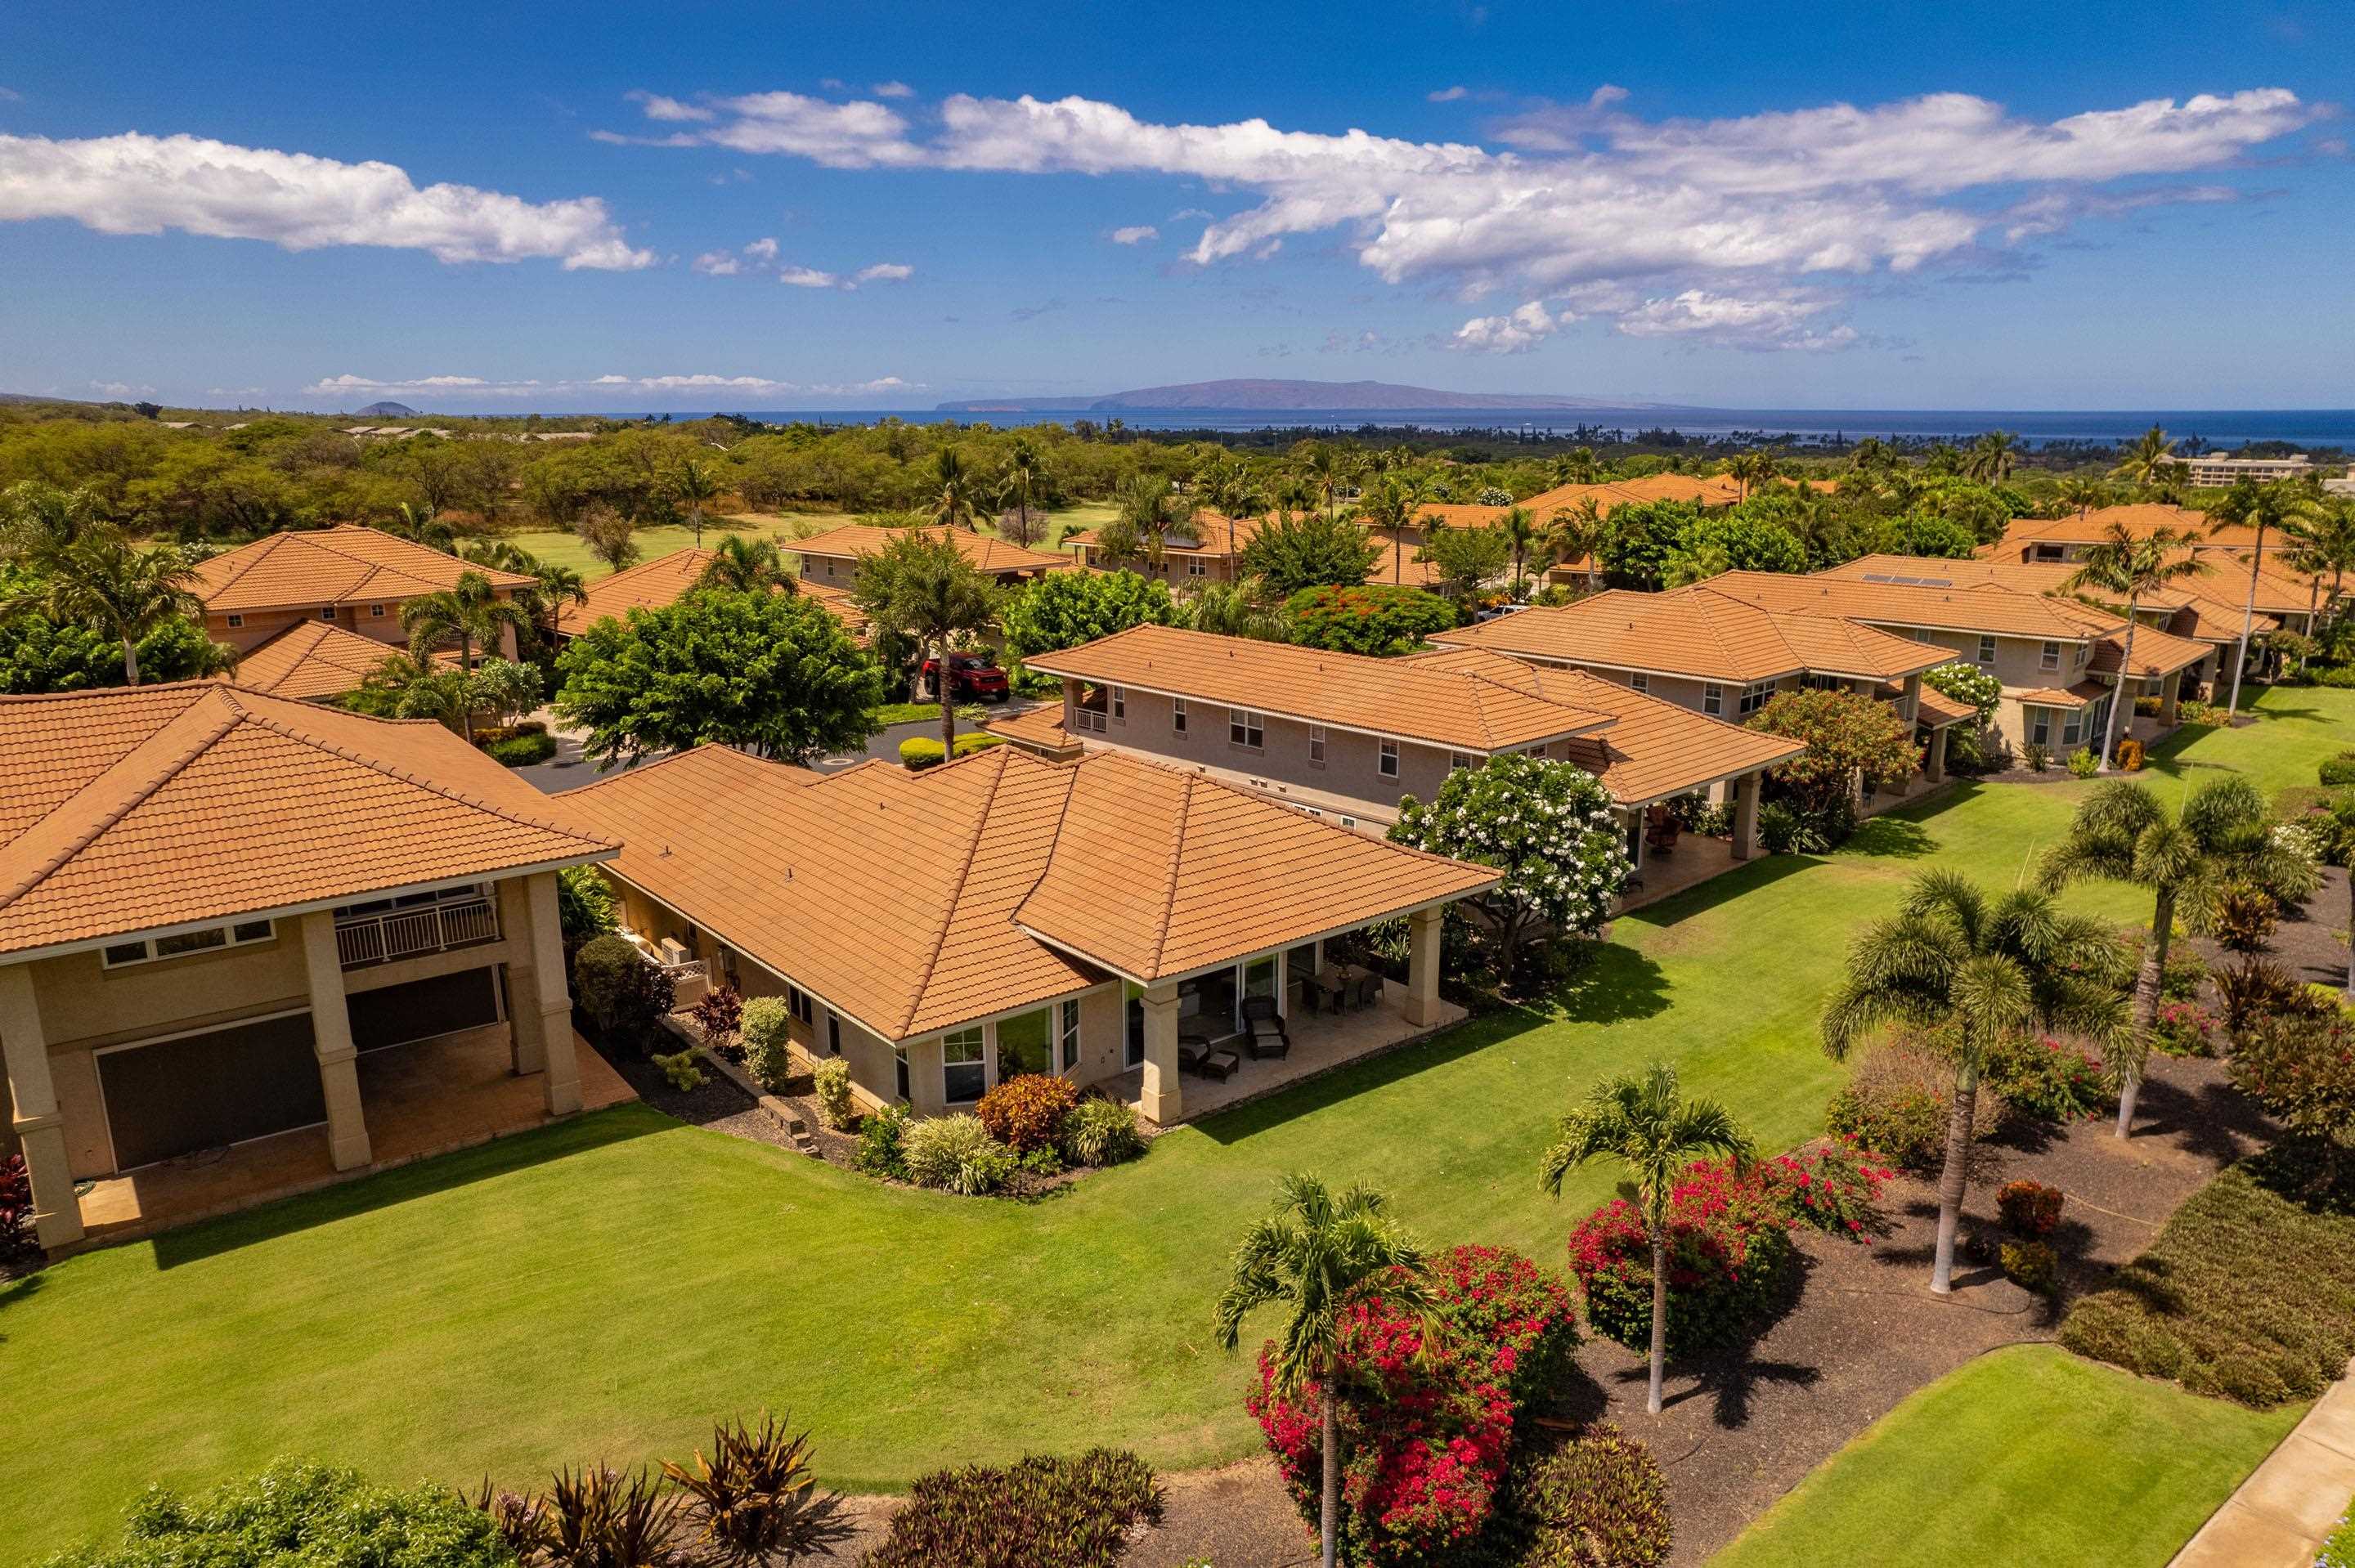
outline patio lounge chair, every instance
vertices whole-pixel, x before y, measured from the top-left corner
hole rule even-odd
[[[1381,999],[1383,989],[1383,979],[1380,972],[1369,969],[1359,971],[1355,978],[1352,995],[1353,1006],[1363,1007],[1377,1004]]]
[[[1178,1060],[1180,1073],[1203,1074],[1205,1059],[1210,1054],[1207,1041],[1180,1037],[1178,1047]]]
[[[1248,1051],[1254,1059],[1283,1058],[1289,1050],[1288,1029],[1274,999],[1271,997],[1258,996],[1244,999],[1242,1012],[1248,1035]]]

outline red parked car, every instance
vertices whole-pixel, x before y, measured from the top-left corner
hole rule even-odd
[[[1006,673],[982,655],[972,653],[952,653],[949,657],[951,700],[1007,701],[1011,693]],[[921,672],[925,685],[935,696],[939,694],[937,660],[927,659]]]

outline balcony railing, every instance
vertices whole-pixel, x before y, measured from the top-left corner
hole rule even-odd
[[[500,936],[495,906],[487,897],[429,905],[336,920],[336,933],[340,966],[346,969],[381,964],[412,957],[496,941]]]

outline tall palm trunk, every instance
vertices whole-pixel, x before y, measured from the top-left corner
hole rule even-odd
[[[2137,1042],[2148,1040],[2156,1020],[2170,945],[2176,888],[2163,885],[2156,890],[2152,935],[2137,975],[2133,1009],[2133,1025]],[[2141,1053],[2137,1049],[2123,1059],[2115,1136],[2122,1139],[2130,1137],[2142,1076]]]
[[[1966,1191],[1969,1149],[1980,1071],[1976,1059],[1966,1062],[1958,1073],[1939,1187],[1939,1217],[1936,1235],[1932,1291],[1938,1294],[1951,1294],[1954,1254],[1960,1213]]]
[[[1321,1561],[1324,1568],[1336,1568],[1337,1562],[1337,1527],[1339,1480],[1339,1464],[1337,1453],[1337,1395],[1328,1376],[1322,1395],[1322,1419],[1320,1512]]]
[[[1657,1415],[1662,1413],[1666,1322],[1668,1245],[1663,1232],[1664,1217],[1654,1227],[1652,1240],[1653,1305],[1648,1361],[1647,1414]]]
[[[943,763],[954,758],[956,729],[954,695],[950,660],[950,643],[945,636],[939,641],[935,664],[937,684],[941,705]]]
[[[123,666],[126,683],[134,686],[140,683],[140,671],[133,641],[127,635],[120,638],[123,657]]]
[[[2137,622],[2135,619],[2137,599],[2130,596],[2128,603],[2127,629],[2121,656],[2121,664],[2115,695],[2105,725],[2099,758],[2101,771],[2109,771],[2115,748],[2115,735],[2122,709],[2130,706],[2132,700],[2132,672],[2131,656]]]
[[[2260,524],[2252,557],[2242,631],[2240,636],[2233,679],[2227,715],[2228,728],[2236,717],[2243,677],[2247,661],[2254,617],[2254,603],[2258,583],[2265,528]]]

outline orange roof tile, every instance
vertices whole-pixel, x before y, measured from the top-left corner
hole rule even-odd
[[[1660,595],[1612,589],[1559,608],[1538,607],[1437,635],[1433,642],[1549,661],[1746,683],[1809,672],[1880,679],[1900,676],[1933,667],[1952,654],[1827,613],[1801,613],[1757,604],[1745,596],[1718,590],[1729,575]]]
[[[297,906],[345,902],[395,888],[604,858],[617,846],[573,824],[568,812],[436,724],[381,721],[208,681],[64,695],[0,698],[0,954],[17,953]]]
[[[636,565],[587,585],[587,603],[566,602],[559,610],[556,628],[559,636],[575,637],[602,619],[625,620],[630,610],[666,609],[696,587],[715,552],[689,546]],[[870,629],[869,619],[844,588],[803,579],[796,582],[795,591],[830,611],[856,639],[863,641]]]
[[[947,534],[961,554],[977,569],[993,573],[1069,569],[1073,559],[1066,554],[1028,549],[997,537],[963,529],[948,529]],[[801,555],[858,560],[878,553],[911,530],[849,524],[796,541],[781,541],[781,547]],[[936,526],[913,530],[936,539],[943,531]]]
[[[1063,708],[1051,704],[1012,716],[995,716],[983,722],[983,729],[1050,757],[1061,758],[1076,753],[1083,745],[1082,738],[1065,727]]]
[[[1876,581],[1898,580],[1926,586],[1966,586],[1987,582],[2028,592],[2097,600],[2104,597],[2094,592],[2076,593],[2068,585],[2080,568],[2072,563],[2023,561],[1998,555],[1960,559],[1869,554],[1815,574],[1818,577]],[[2240,632],[2239,599],[2232,599],[2229,617],[2211,595],[2228,594],[2232,576],[2229,567],[2212,561],[2210,570],[2174,582],[2142,600],[2146,611],[2154,605],[2175,612],[2168,630],[2210,641],[2236,641]],[[2279,624],[2272,616],[2260,615],[2261,630]]]
[[[477,573],[497,588],[514,589],[533,585],[531,577],[467,562],[371,527],[341,525],[317,530],[276,533],[199,564],[194,590],[212,613],[240,613],[399,601],[454,588],[462,573]]]
[[[2204,660],[2211,651],[2207,643],[2178,636],[2147,624],[2134,630],[2132,651],[2135,676],[2146,678],[2163,676]],[[2121,630],[2106,634],[2094,642],[2087,666],[2090,672],[2115,674],[2124,664],[2126,632]]]
[[[1493,680],[1406,661],[1334,652],[1305,647],[1147,625],[1027,661],[1029,668],[1045,673],[1275,714],[1316,724],[1484,753],[1512,749],[1600,727],[1610,721],[1604,715],[1531,696]]]
[[[2012,694],[2022,705],[2075,708],[2086,707],[2114,689],[2109,683],[2088,679],[2078,683],[2071,688],[2032,688]]]
[[[1925,684],[1920,690],[1917,710],[1918,722],[1923,726],[1932,729],[1940,729],[1966,720],[1975,720],[1978,712],[1975,705],[1955,700]]]
[[[824,777],[710,746],[607,778],[560,798],[569,809],[625,842],[615,873],[885,1038],[899,1041],[1071,993],[1120,970],[1148,982],[1177,971],[1137,950],[1139,923],[1165,935],[1168,959],[1228,960],[1488,886],[1494,873],[1394,847],[1214,783],[1111,753],[1060,766],[1002,747],[919,774],[873,762]],[[1135,859],[1165,868],[1146,884],[1129,885],[1125,864]],[[1171,811],[1172,799],[1200,800],[1201,810]]]
[[[1704,586],[1772,609],[1838,617],[1867,623],[2062,640],[2086,640],[2122,624],[2122,619],[2085,605],[1986,580],[1945,587],[1851,580],[1828,575],[1802,576],[1736,570],[1710,578]]]
[[[294,624],[240,657],[234,673],[218,678],[245,688],[294,700],[313,700],[338,696],[355,690],[389,658],[405,650],[323,621],[306,621]]]

